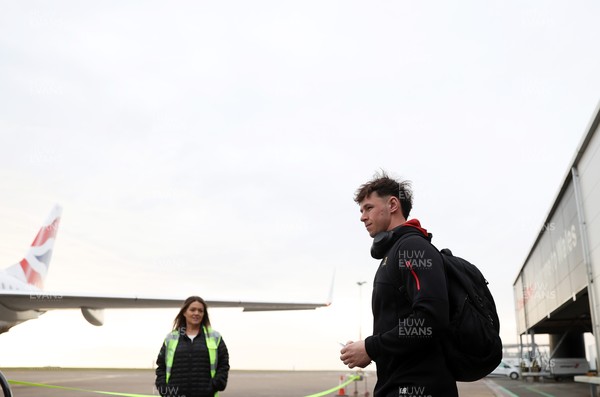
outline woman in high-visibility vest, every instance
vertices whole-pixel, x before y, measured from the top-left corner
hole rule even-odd
[[[159,394],[164,397],[218,397],[218,391],[223,391],[227,383],[229,367],[229,357],[227,348],[219,333],[212,329],[209,318],[205,301],[196,295],[187,298],[174,321],[173,331],[166,336],[157,359],[156,380],[155,385]]]

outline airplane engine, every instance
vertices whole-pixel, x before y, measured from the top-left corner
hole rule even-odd
[[[95,309],[83,307],[82,306],[81,311],[85,319],[91,324],[97,326],[102,326],[104,323],[104,309]]]

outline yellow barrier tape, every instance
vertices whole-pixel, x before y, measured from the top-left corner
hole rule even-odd
[[[51,385],[46,384],[12,380],[8,380],[9,383],[13,385],[18,385],[36,387],[54,389],[84,392],[114,396],[129,397],[158,397],[155,395],[134,394],[128,393],[124,393],[101,391],[83,389],[71,387]],[[314,394],[303,397],[322,397],[335,392],[355,381],[360,379],[360,375],[352,375],[344,382],[328,390]]]
[[[348,380],[344,382],[337,386],[322,392],[316,394],[312,394],[304,397],[321,397],[333,393],[337,391],[341,388],[346,386],[355,381],[360,379],[361,377],[358,375],[353,375],[348,378]]]
[[[158,397],[155,395],[135,394],[127,393],[123,393],[102,391],[90,390],[70,387],[62,386],[51,385],[39,383],[28,382],[22,381],[8,380],[9,383],[13,385],[19,385],[37,387],[53,389],[68,390],[72,391],[85,392],[107,395],[115,396],[130,397]]]

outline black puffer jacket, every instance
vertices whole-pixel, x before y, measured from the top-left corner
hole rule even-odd
[[[160,395],[164,397],[213,397],[215,392],[224,390],[227,383],[229,367],[229,356],[225,342],[221,339],[217,352],[217,368],[215,377],[211,379],[209,355],[203,328],[193,341],[185,333],[183,328],[175,351],[169,383],[166,383],[166,365],[165,361],[166,349],[164,342],[157,359],[156,380],[155,385]]]

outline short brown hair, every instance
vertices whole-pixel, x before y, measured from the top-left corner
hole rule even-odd
[[[354,201],[360,204],[363,200],[373,193],[377,193],[381,197],[393,196],[399,199],[404,217],[408,219],[412,206],[413,194],[410,181],[399,181],[389,177],[385,171],[382,171],[374,175],[373,179],[362,185],[358,188],[355,194]]]

